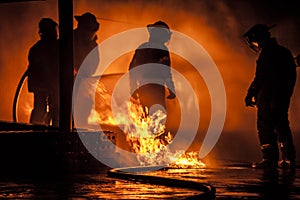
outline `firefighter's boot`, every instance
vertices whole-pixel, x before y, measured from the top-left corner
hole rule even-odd
[[[292,144],[292,147],[286,143],[281,142],[280,144],[279,142],[279,146],[281,153],[282,159],[278,164],[280,168],[295,168],[295,151]]]
[[[259,162],[252,163],[252,168],[266,169],[277,168],[278,163],[278,159],[279,155],[278,154],[278,149],[276,144],[276,147],[272,146],[269,144],[264,144],[262,145],[261,146],[261,150],[263,155],[263,159]]]

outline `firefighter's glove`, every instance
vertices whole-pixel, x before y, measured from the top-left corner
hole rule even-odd
[[[176,98],[176,94],[171,90],[169,88],[169,96],[168,94],[167,99],[172,99]]]
[[[254,95],[251,95],[248,93],[245,98],[245,105],[248,107],[254,107],[256,104],[256,100]]]

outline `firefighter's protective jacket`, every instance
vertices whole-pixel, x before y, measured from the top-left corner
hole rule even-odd
[[[264,104],[274,104],[274,106],[289,102],[291,96],[292,96],[295,83],[296,79],[296,65],[294,61],[293,57],[290,51],[286,48],[278,44],[275,38],[271,38],[263,44],[262,50],[256,63],[256,70],[255,77],[248,90],[248,94],[255,97],[258,106],[264,106]]]

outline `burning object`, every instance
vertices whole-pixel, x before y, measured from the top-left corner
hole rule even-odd
[[[119,126],[125,137],[124,139],[129,147],[129,151],[135,153],[139,166],[167,166],[171,168],[202,168],[206,166],[198,157],[198,152],[185,152],[185,150],[171,150],[169,146],[172,142],[175,134],[170,131],[167,131],[165,123],[167,115],[164,110],[157,109],[157,110],[151,113],[148,108],[143,108],[139,101],[132,99],[117,107],[117,112],[112,113],[110,105],[112,96],[109,93],[109,89],[103,84],[99,82],[97,89],[96,99],[97,97],[101,100],[96,102],[95,108],[99,108],[90,117],[92,121],[111,126]]]

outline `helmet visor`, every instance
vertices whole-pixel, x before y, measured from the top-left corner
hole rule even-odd
[[[254,38],[253,35],[247,34],[246,34],[243,36],[244,40],[249,47],[254,53],[258,53],[260,51],[260,47],[258,43]]]

